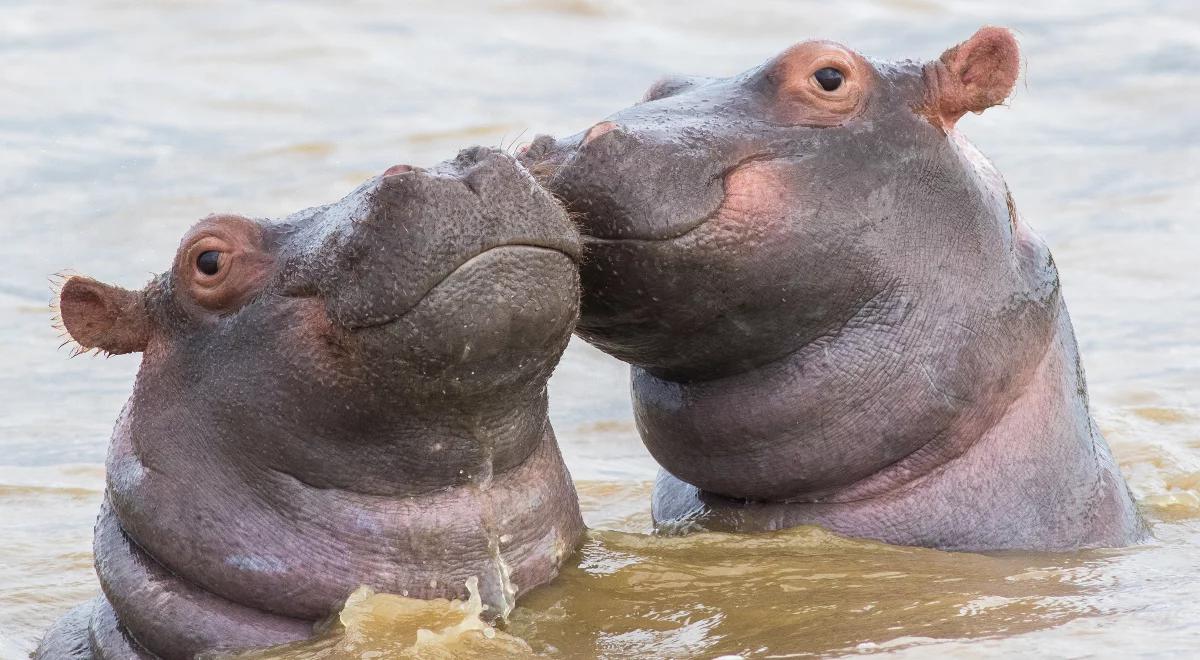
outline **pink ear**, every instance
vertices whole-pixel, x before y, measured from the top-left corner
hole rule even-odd
[[[980,29],[968,40],[946,51],[937,62],[931,64],[937,74],[935,88],[930,90],[934,95],[932,111],[948,131],[967,111],[978,113],[1002,102],[1011,92],[1019,73],[1020,55],[1018,44],[1010,31],[1004,28],[988,26]]]
[[[143,351],[148,343],[150,331],[150,322],[138,293],[105,284],[87,277],[73,276],[64,283],[59,293],[59,310],[64,328],[84,351],[96,348],[111,354],[121,354]]]

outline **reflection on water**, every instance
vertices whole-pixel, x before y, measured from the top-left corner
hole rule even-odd
[[[1058,261],[1091,384],[1094,411],[1153,526],[1157,541],[1139,549],[1058,555],[945,553],[842,540],[810,528],[758,536],[648,537],[648,482],[656,469],[635,436],[624,367],[579,342],[572,345],[552,384],[552,417],[593,533],[560,580],[530,594],[498,631],[475,622],[469,604],[415,603],[386,594],[362,595],[308,647],[311,658],[363,657],[429,642],[422,652],[575,656],[777,656],[861,652],[987,656],[1065,654],[1193,654],[1200,635],[1200,339],[1200,295],[1194,263],[1200,251],[1200,114],[1200,9],[1190,0],[1000,3],[947,0],[848,2],[643,3],[630,0],[495,0],[488,3],[351,1],[337,4],[227,5],[218,2],[15,1],[0,7],[0,264],[0,525],[0,658],[19,657],[58,614],[95,592],[89,538],[103,483],[102,462],[110,426],[129,390],[136,359],[67,358],[47,320],[48,275],[68,267],[132,287],[166,266],[180,234],[198,217],[221,210],[271,217],[338,198],[361,180],[398,162],[433,163],[472,143],[509,146],[539,132],[572,133],[639,97],[664,72],[727,74],[752,66],[801,37],[830,36],[878,58],[933,57],[986,22],[1015,27],[1027,58],[1024,80],[1008,107],[960,122],[963,129],[1005,172],[1023,216],[1044,234]]]

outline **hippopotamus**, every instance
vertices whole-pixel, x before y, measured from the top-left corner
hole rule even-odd
[[[583,301],[577,335],[630,365],[634,416],[645,446],[662,467],[652,495],[652,515],[660,529],[770,530],[814,523],[846,536],[954,550],[1065,549],[1130,544],[1146,534],[1129,491],[1089,412],[1084,375],[1053,257],[1021,215],[1000,172],[958,130],[959,119],[1004,102],[1019,76],[1019,46],[1008,29],[986,26],[933,61],[880,62],[828,40],[799,42],[762,64],[732,77],[667,77],[653,84],[641,101],[568,138],[537,137],[520,156],[581,222],[584,234]]]
[[[465,597],[465,583],[474,576],[489,616],[506,615],[519,595],[551,579],[582,538],[583,524],[575,492],[547,417],[547,381],[569,341],[579,307],[579,233],[558,204],[511,155],[476,147],[429,169],[398,164],[341,199],[273,222],[229,214],[206,217],[185,234],[169,270],[135,292],[76,275],[66,280],[58,297],[62,325],[81,350],[143,354],[133,391],[115,426],[107,459],[107,489],[95,531],[95,565],[103,595],[71,612],[49,631],[35,657],[186,658],[208,651],[272,645],[311,637],[314,622],[330,615],[360,585],[417,598]]]

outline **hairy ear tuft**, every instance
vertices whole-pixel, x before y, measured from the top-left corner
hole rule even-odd
[[[1020,63],[1019,47],[1011,32],[1006,28],[987,26],[980,29],[968,40],[945,51],[939,60],[941,66],[935,105],[943,125],[949,128],[967,112],[979,113],[1004,101],[1011,92],[1019,75]]]
[[[111,354],[121,354],[143,351],[148,343],[151,325],[140,293],[105,284],[88,277],[72,276],[63,283],[58,296],[58,314],[63,328],[80,347],[80,352],[96,349]]]

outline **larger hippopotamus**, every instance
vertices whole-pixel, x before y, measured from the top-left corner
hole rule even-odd
[[[68,278],[60,293],[61,323],[82,349],[144,354],[134,390],[115,427],[107,463],[107,492],[95,532],[95,562],[103,594],[67,615],[47,635],[35,657],[189,658],[202,651],[271,645],[304,638],[359,585],[420,598],[464,596],[466,581],[474,575],[491,616],[506,614],[518,595],[551,579],[582,538],[583,527],[577,499],[547,417],[547,381],[569,338],[578,312],[578,234],[559,205],[510,156],[479,147],[428,170],[396,165],[338,202],[270,222],[231,215],[209,216],[185,235],[170,270],[134,292],[81,277]]]
[[[988,26],[932,62],[877,62],[833,42],[801,42],[759,66],[729,78],[667,78],[652,86],[642,101],[567,139],[537,138],[521,157],[581,221],[585,235],[584,298],[578,335],[631,365],[636,422],[648,449],[663,467],[651,507],[657,523],[694,523],[710,529],[758,530],[817,523],[842,534],[947,549],[1061,549],[1129,544],[1145,533],[1130,493],[1089,413],[1084,376],[1054,262],[1046,246],[1019,214],[1000,172],[955,128],[961,116],[1002,103],[1018,78],[1019,50],[1009,30]]]

